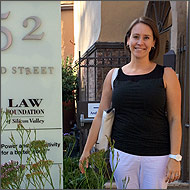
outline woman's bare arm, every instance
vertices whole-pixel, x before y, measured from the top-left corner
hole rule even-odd
[[[168,118],[170,129],[170,134],[171,152],[169,153],[176,155],[176,154],[180,154],[181,142],[182,135],[181,122],[181,90],[179,80],[178,80],[175,72],[170,68],[165,68],[164,73],[164,79],[166,86],[167,102],[167,106]],[[175,160],[170,158],[168,163],[166,181],[171,182],[180,178],[180,172],[181,168],[180,163]]]
[[[83,169],[82,164],[86,159],[86,167],[88,167],[88,164],[87,159],[90,154],[90,151],[97,140],[102,118],[103,110],[109,109],[111,105],[112,93],[111,81],[113,70],[113,69],[109,71],[104,81],[102,93],[101,99],[99,107],[97,114],[94,119],[91,126],[86,143],[82,154],[80,160],[79,166],[81,170],[82,173],[84,173],[84,167]]]

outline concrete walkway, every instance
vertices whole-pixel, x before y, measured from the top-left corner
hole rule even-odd
[[[169,184],[168,185],[168,189],[189,189],[189,183],[182,182],[178,181],[174,181],[176,182],[173,182]]]
[[[184,189],[189,189],[189,183],[179,182],[181,181],[176,181],[168,184],[168,189],[181,189],[179,190]],[[105,189],[110,189],[110,184],[108,181],[105,185]],[[115,182],[113,182],[112,187],[112,189],[116,189],[116,185]]]

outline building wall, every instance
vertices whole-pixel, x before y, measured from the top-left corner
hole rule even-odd
[[[74,4],[74,33],[75,39],[74,37],[75,47],[75,59],[78,59],[78,54],[80,50],[82,55],[86,50],[97,41],[98,38],[100,33],[101,21],[101,1],[75,1]]]
[[[74,1],[74,24],[75,48],[75,58],[78,59],[78,51],[81,50],[81,55],[85,53],[96,41],[101,42],[123,42],[126,31],[131,21],[140,16],[145,15],[147,7],[149,1],[87,1]],[[180,34],[185,34],[186,26],[185,22],[186,12],[186,1],[182,2],[174,1],[170,1],[171,7],[171,14],[170,16],[172,21],[171,36],[161,35],[161,40],[163,45],[164,41],[169,38],[171,47],[177,54],[179,44]],[[161,56],[156,60],[162,65],[163,63],[162,56]],[[163,48],[160,53],[163,55],[165,53]],[[178,57],[176,57],[177,61],[178,63]]]
[[[101,30],[100,35],[98,41],[105,42],[123,42],[127,29],[132,21],[136,18],[144,15],[144,11],[145,1],[102,1],[101,7]]]
[[[75,53],[75,60],[78,59],[78,51],[81,50],[81,55],[85,53],[96,41],[103,42],[123,42],[126,31],[128,27],[132,20],[133,20],[137,17],[144,15],[144,9],[145,1],[134,1],[136,2],[130,1],[74,1],[74,31]]]
[[[73,4],[71,1],[70,4],[63,4],[62,2],[61,19],[61,29],[62,45],[61,43],[62,53],[61,51],[62,59],[64,59],[65,60],[67,56],[73,57],[74,55],[74,25],[73,8]]]
[[[177,26],[178,22],[177,15],[178,14],[177,11],[176,3],[177,3],[176,1],[172,1],[172,2],[170,1],[172,11],[172,21],[171,36],[171,40],[172,38],[171,43],[171,49],[173,49],[176,53],[177,51],[177,38],[178,30]]]
[[[74,24],[73,1],[61,1],[61,35],[62,39],[61,43],[62,51],[61,49],[62,60],[64,60],[68,57],[66,56],[73,57],[74,57]],[[75,109],[75,105],[74,102],[63,102],[62,106],[63,114],[63,132],[66,133],[70,132],[72,127],[73,127],[73,124],[76,123]]]

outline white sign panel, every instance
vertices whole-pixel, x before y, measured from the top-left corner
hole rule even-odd
[[[1,106],[10,110],[13,115],[11,122],[10,128],[15,128],[19,120],[23,122],[26,128],[29,127],[42,129],[43,128],[61,128],[61,120],[62,116],[61,109],[61,15],[60,2],[48,1],[26,1],[28,2],[20,1],[3,1],[1,4],[1,61]]]
[[[99,107],[99,103],[88,103],[88,117],[93,117],[93,119],[96,115]]]
[[[60,164],[62,168],[63,158],[62,125],[62,75],[61,44],[61,9],[59,1],[2,1],[1,4],[1,108],[10,110],[11,114],[12,114],[10,123],[6,128],[1,137],[1,163],[7,162],[12,159],[14,160],[18,160],[17,153],[15,149],[17,147],[11,147],[11,143],[9,139],[11,132],[15,137],[18,149],[21,144],[21,139],[16,130],[17,124],[21,122],[26,129],[36,129],[37,136],[37,140],[46,140],[48,144],[47,158],[51,160],[56,164]],[[27,154],[26,149],[25,153],[23,161],[26,160]],[[59,188],[58,183],[56,187],[57,190]],[[52,177],[56,179],[57,175]]]
[[[59,129],[55,130],[38,130],[36,134],[36,139],[42,139],[46,141],[48,145],[47,150],[47,158],[54,161],[55,164],[61,164],[62,162],[63,147],[62,146],[62,137],[60,134],[63,132]],[[1,162],[4,163],[10,160],[19,161],[20,159],[18,155],[18,152],[21,151],[22,145],[19,139],[20,139],[19,136],[18,132],[15,130],[11,131],[4,131],[3,134],[3,140],[1,143]],[[24,146],[23,151],[24,159],[22,160],[24,165],[25,163],[26,165],[26,158],[29,157],[28,149],[26,145],[28,143],[30,142],[28,140],[26,144],[25,143]],[[13,145],[9,138],[10,136],[11,138],[11,132],[15,140],[15,145]],[[31,134],[30,135],[31,141],[33,141],[35,136],[34,134],[35,134],[33,130],[31,130]],[[24,142],[27,138],[27,135],[28,134],[24,133]]]

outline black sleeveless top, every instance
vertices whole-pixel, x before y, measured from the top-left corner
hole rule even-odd
[[[113,125],[111,138],[115,140],[115,148],[127,153],[136,155],[145,156],[155,156],[166,155],[170,154],[170,144],[169,125],[168,120],[166,114],[166,91],[163,80],[164,67],[157,64],[153,71],[149,73],[141,75],[125,75],[120,67],[118,74],[113,84],[114,88],[112,96],[112,104],[115,109],[115,117]]]

